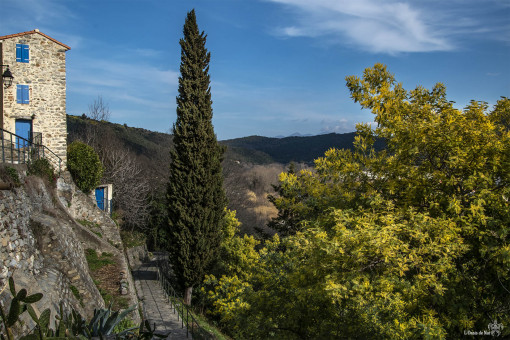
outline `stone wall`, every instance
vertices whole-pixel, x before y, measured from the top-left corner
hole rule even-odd
[[[84,221],[88,222],[88,228],[97,235],[100,234],[103,239],[118,249],[121,249],[122,244],[119,227],[115,223],[108,214],[97,207],[93,196],[84,194],[74,184],[69,172],[64,172],[58,180],[57,184],[60,202],[66,207],[71,216],[79,223]]]
[[[148,262],[150,260],[149,257],[149,253],[146,246],[145,245],[143,246],[139,246],[126,249],[126,257],[128,260],[129,265],[131,269],[137,268],[143,264],[144,262]]]
[[[117,227],[107,215],[100,218],[96,212],[102,213],[88,196],[80,192],[74,185],[67,171],[64,177],[59,179],[59,184],[56,189],[54,184],[50,184],[37,177],[31,176],[25,178],[24,166],[17,166],[21,179],[22,185],[10,190],[0,190],[0,292],[7,283],[8,277],[13,276],[18,289],[25,288],[31,293],[42,292],[45,297],[34,306],[41,311],[46,308],[51,308],[53,318],[58,310],[58,305],[61,301],[65,308],[72,307],[87,317],[91,316],[94,308],[104,307],[104,303],[88,271],[88,265],[85,258],[84,249],[91,248],[101,252],[108,252],[113,254],[120,268],[119,277],[119,289],[123,288],[130,305],[137,303],[133,282],[126,258],[122,252],[105,239],[100,238],[85,227],[75,221],[73,215],[89,218],[94,218],[99,222],[109,224],[103,229],[112,228],[107,234],[110,240],[120,240]],[[23,328],[16,331],[20,334],[35,326],[31,319],[25,314]],[[3,292],[0,296],[4,309],[9,306],[10,294]],[[132,312],[131,317],[136,323],[140,321],[138,314]],[[74,295],[72,289],[79,292],[82,302]],[[90,210],[92,212],[80,213],[81,210]]]
[[[134,286],[134,282],[131,273],[128,261],[124,253],[119,228],[116,223],[112,220],[108,214],[98,208],[94,199],[80,191],[75,185],[69,172],[62,173],[60,178],[57,181],[57,195],[59,204],[75,222],[73,225],[75,234],[79,235],[82,242],[87,248],[91,248],[101,252],[108,252],[114,254],[116,261],[120,267],[119,278],[119,289],[130,301],[130,305],[138,303]],[[141,322],[138,313],[134,312],[129,316],[136,322]],[[92,226],[83,225],[84,221],[95,224]],[[95,233],[99,229],[99,234]]]
[[[52,323],[61,303],[66,308],[72,307],[83,315],[90,316],[95,308],[103,307],[104,303],[88,272],[88,266],[85,259],[81,241],[73,231],[73,221],[55,205],[56,202],[51,191],[41,178],[33,177],[24,177],[20,170],[22,185],[11,190],[0,190],[0,241],[2,245],[0,249],[0,289],[6,286],[8,277],[13,276],[18,290],[25,287],[29,293],[43,292],[43,299],[34,305],[37,312],[49,307],[52,312]],[[23,326],[18,330],[19,334],[27,331],[35,326],[30,317],[23,315]],[[71,290],[71,286],[76,287],[87,304],[82,305]],[[9,304],[10,296],[5,292],[0,297],[5,310]]]
[[[0,39],[3,59],[3,64],[8,64],[14,77],[12,86],[4,90],[3,100],[4,116],[3,128],[15,134],[15,119],[21,119],[32,120],[33,133],[42,132],[42,142],[46,146],[63,160],[65,169],[66,159],[66,141],[67,135],[66,112],[66,57],[65,52],[70,49],[35,30],[26,34]],[[16,62],[16,44],[24,44],[29,46],[29,63]],[[18,85],[29,85],[29,104],[17,104],[16,93]]]

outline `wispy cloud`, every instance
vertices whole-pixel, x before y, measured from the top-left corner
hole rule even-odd
[[[134,49],[133,52],[142,57],[146,57],[150,58],[159,56],[163,54],[162,50],[148,49],[136,48],[138,49]]]
[[[61,22],[65,20],[77,20],[76,15],[69,8],[69,3],[75,0],[64,1],[50,0],[2,0],[2,22],[0,26],[3,29],[18,32],[40,28],[39,25],[51,22]],[[17,13],[19,15],[13,15]],[[4,14],[11,13],[8,15]]]
[[[4,35],[38,29],[42,32],[58,40],[74,49],[80,47],[83,41],[82,37],[60,29],[61,25],[81,20],[76,13],[69,9],[69,5],[76,0],[59,1],[57,0],[2,0],[0,8],[2,15],[0,22],[0,35]]]
[[[327,37],[337,42],[348,43],[374,53],[386,53],[393,54],[403,52],[447,51],[455,48],[455,44],[434,25],[429,13],[408,3],[392,1],[360,0],[356,1],[342,0],[266,0],[284,5],[295,12],[296,24],[277,28],[277,33],[283,36],[294,37]]]
[[[110,60],[86,58],[80,58],[73,67],[69,69],[69,79],[73,86],[68,90],[88,95],[93,94],[101,94],[108,98],[112,98],[121,101],[125,101],[144,106],[149,107],[161,106],[162,99],[168,96],[177,86],[179,73],[175,71],[162,69],[149,65],[144,65],[137,62],[129,63],[121,63],[116,61]],[[89,93],[94,90],[96,93]]]

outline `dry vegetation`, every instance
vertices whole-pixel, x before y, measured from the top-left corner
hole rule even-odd
[[[223,163],[225,179],[224,185],[229,202],[229,209],[236,210],[238,219],[242,222],[241,228],[241,232],[251,234],[255,233],[255,228],[260,228],[265,231],[271,233],[266,227],[268,221],[277,216],[277,210],[268,199],[268,195],[274,195],[275,193],[273,186],[277,184],[279,174],[288,170],[288,167],[282,164],[276,163],[265,165],[244,164],[237,161],[227,161]],[[308,168],[305,164],[299,164],[295,166],[297,170]]]

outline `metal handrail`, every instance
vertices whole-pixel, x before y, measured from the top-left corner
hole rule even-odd
[[[213,340],[216,338],[202,327],[192,313],[189,307],[184,304],[182,297],[178,295],[172,286],[169,279],[163,271],[162,264],[159,260],[158,263],[158,269],[157,274],[160,285],[167,297],[168,301],[171,305],[175,314],[177,311],[177,317],[181,319],[181,327],[186,326],[186,337],[190,331],[192,339],[198,339]]]
[[[46,158],[57,167],[59,176],[62,169],[62,159],[46,146],[41,143],[35,143],[20,136],[0,128],[1,150],[1,163],[21,164],[25,164],[31,161],[42,158]]]

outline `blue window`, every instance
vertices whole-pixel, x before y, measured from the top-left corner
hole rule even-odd
[[[21,44],[16,44],[16,60],[17,62],[28,63],[29,61],[29,45]]]
[[[17,103],[24,104],[29,104],[29,85],[17,85]]]

